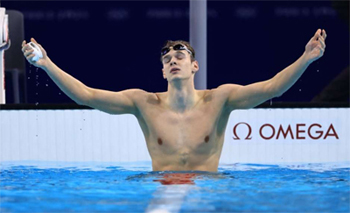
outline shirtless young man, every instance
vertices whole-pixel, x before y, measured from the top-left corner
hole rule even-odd
[[[322,56],[325,50],[325,40],[327,36],[324,30],[318,29],[315,34],[306,45],[305,50],[301,57],[292,64],[268,80],[244,86],[232,84],[226,84],[210,90],[194,90],[194,75],[199,69],[198,63],[195,59],[195,53],[193,49],[188,43],[183,41],[169,42],[162,50],[163,78],[168,80],[168,88],[166,92],[160,93],[151,93],[138,89],[133,89],[116,92],[107,91],[91,88],[87,86],[63,71],[53,63],[47,55],[45,50],[39,45],[44,57],[36,62],[31,61],[33,56],[31,47],[23,41],[22,50],[29,63],[41,68],[45,71],[64,93],[80,105],[85,105],[112,114],[131,114],[135,115],[142,129],[152,161],[152,166],[154,171],[174,170],[178,171],[195,170],[217,172],[219,161],[224,141],[224,134],[230,113],[236,109],[247,109],[252,108],[272,98],[280,96],[294,84],[310,64]],[[35,39],[30,40],[36,43]]]

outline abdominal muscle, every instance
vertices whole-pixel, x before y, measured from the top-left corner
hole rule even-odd
[[[229,113],[222,113],[223,100],[211,94],[210,98],[204,98],[192,109],[182,113],[175,112],[170,110],[163,104],[164,100],[161,96],[146,101],[147,104],[140,108],[140,112],[138,120],[146,140],[148,150],[152,159],[152,163],[153,171],[164,171],[168,170],[175,171],[189,171],[191,170],[216,172],[217,170],[224,139],[224,130],[226,126]]]
[[[190,119],[173,122],[164,115],[163,115],[161,120],[153,120],[148,136],[145,137],[148,150],[152,159],[153,171],[164,171],[168,170],[173,171],[189,171],[191,170],[216,172],[217,170],[220,156],[224,139],[223,134],[217,135],[216,123],[209,118],[204,118],[200,119]]]
[[[152,163],[153,171],[195,171],[208,171],[215,172],[217,171],[220,155],[220,149],[218,149],[218,146],[213,146],[204,142],[196,144],[197,143],[181,144],[181,146],[176,146],[169,144],[163,144],[161,145],[152,143],[149,147],[150,154],[152,159]]]
[[[152,163],[153,171],[208,171],[215,172],[217,171],[218,163],[218,158],[220,158],[214,155],[209,158],[206,157],[206,160],[202,159],[204,158],[199,156],[199,157],[195,155],[191,155],[191,157],[189,153],[181,153],[181,154],[174,156],[168,156],[165,160],[164,158],[162,159],[152,158]]]

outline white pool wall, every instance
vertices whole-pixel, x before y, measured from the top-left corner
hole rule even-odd
[[[151,161],[142,132],[135,117],[131,115],[110,115],[97,110],[0,110],[0,161],[48,161],[83,162],[118,162]],[[230,116],[225,135],[225,142],[222,153],[220,163],[254,163],[263,164],[298,163],[350,162],[350,117],[349,108],[304,108],[300,109],[254,109],[233,111]],[[294,140],[290,134],[285,138],[281,135],[277,140],[277,133],[280,126],[286,130],[290,124]],[[323,132],[321,138],[315,139],[310,138],[308,130],[311,125],[310,134],[314,137],[320,136],[317,132]],[[245,140],[250,125],[251,131],[250,140]],[[272,136],[272,129],[275,129],[275,135],[269,140],[263,139]],[[296,139],[297,125],[299,129],[299,139]],[[234,135],[233,130],[236,125],[236,136]],[[317,126],[311,124],[322,125],[322,129]],[[237,135],[241,140],[234,140]],[[328,130],[328,136],[324,138]]]

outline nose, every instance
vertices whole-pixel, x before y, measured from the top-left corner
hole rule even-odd
[[[176,62],[176,61],[171,61],[170,66],[178,64]]]

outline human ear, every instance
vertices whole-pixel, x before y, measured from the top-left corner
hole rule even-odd
[[[164,69],[162,69],[163,77],[165,80],[166,78],[166,77]]]
[[[192,61],[192,73],[196,73],[199,69],[199,66],[198,61],[194,61],[193,63]]]

